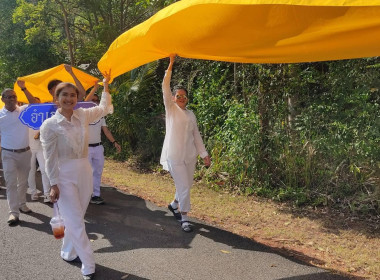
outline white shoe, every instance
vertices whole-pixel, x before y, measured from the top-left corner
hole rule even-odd
[[[42,192],[40,190],[36,189],[34,190],[29,187],[28,186],[27,193],[31,195],[35,193],[37,194],[41,194]]]

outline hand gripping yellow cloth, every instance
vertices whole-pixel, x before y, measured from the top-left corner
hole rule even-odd
[[[32,95],[40,98],[42,103],[47,102],[51,102],[53,99],[47,88],[48,83],[55,78],[64,82],[70,82],[75,84],[74,80],[70,74],[65,70],[64,63],[55,67],[23,77],[19,77],[17,80],[25,80],[25,86],[29,91]],[[97,80],[99,79],[73,67],[72,66],[72,70],[75,75],[82,84],[85,90],[93,86]],[[14,85],[14,89],[17,95],[19,101],[25,103],[29,103],[25,95],[17,84],[17,81]]]
[[[110,70],[113,78],[149,62],[166,57],[173,53],[188,58],[247,63],[289,63],[321,61],[380,56],[380,0],[182,0],[163,9],[146,21],[125,32],[114,41],[98,63],[99,70],[103,73]]]

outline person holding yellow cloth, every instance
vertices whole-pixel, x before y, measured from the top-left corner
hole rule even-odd
[[[59,83],[55,91],[56,101],[58,108],[54,116],[44,121],[40,130],[40,137],[46,162],[46,171],[51,186],[50,197],[52,202],[57,202],[65,225],[65,233],[61,250],[61,257],[66,261],[75,261],[78,257],[82,263],[81,270],[84,279],[93,279],[95,274],[95,261],[90,242],[85,230],[84,217],[91,198],[93,187],[91,166],[88,160],[88,130],[89,124],[112,112],[113,108],[108,88],[109,74],[103,79],[104,89],[99,106],[74,109],[78,101],[79,92],[76,86],[71,83]]]
[[[193,112],[186,108],[188,101],[188,95],[187,90],[181,87],[176,87],[172,95],[170,84],[175,55],[170,55],[170,62],[162,83],[163,96],[166,114],[166,132],[160,162],[165,170],[170,172],[174,180],[176,190],[174,199],[168,206],[169,210],[174,214],[175,218],[181,222],[182,231],[188,232],[192,231],[187,214],[191,210],[190,199],[190,190],[193,183],[193,178],[198,155],[202,157],[205,165],[209,166],[211,162],[210,157],[206,150],[198,128],[196,118]]]

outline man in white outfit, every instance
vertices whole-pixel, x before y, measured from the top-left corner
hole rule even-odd
[[[105,118],[103,117],[98,121],[89,125],[89,139],[88,158],[90,163],[92,167],[93,175],[93,193],[91,198],[90,203],[99,205],[104,204],[104,200],[100,195],[100,190],[101,180],[104,164],[104,148],[101,142],[101,132],[103,132],[109,141],[113,144],[117,151],[117,153],[121,153],[121,147],[114,138],[111,132],[108,128],[106,124]],[[93,95],[91,101],[99,105],[100,101],[98,95]]]
[[[36,185],[36,163],[38,160],[39,168],[41,173],[44,197],[44,203],[50,203],[50,187],[48,178],[46,174],[45,167],[45,160],[43,156],[43,152],[41,143],[39,139],[39,130],[35,130],[29,127],[29,145],[32,153],[31,158],[31,166],[28,178],[28,183],[31,196],[31,200],[38,201],[39,197],[38,191]]]
[[[101,132],[103,132],[109,141],[113,144],[117,151],[117,153],[121,153],[121,147],[114,138],[111,132],[107,127],[105,119],[101,118],[100,120],[96,122],[89,125],[89,137],[88,158],[93,170],[93,192],[92,197],[90,201],[91,204],[98,204],[96,205],[104,204],[104,201],[100,194],[101,177],[102,175],[104,164],[104,148],[101,142]],[[85,101],[91,101],[98,105],[100,101],[98,95],[95,94],[99,86],[99,81],[96,81],[91,91],[85,99]]]
[[[17,104],[17,96],[13,89],[5,89],[2,93],[2,100],[5,105],[0,111],[1,152],[4,176],[7,192],[7,201],[10,209],[8,223],[11,226],[18,224],[20,212],[25,213],[33,212],[26,206],[26,201],[27,181],[30,168],[30,163],[31,155],[28,136],[28,127],[22,124],[18,117],[28,105],[24,105],[20,107]],[[30,103],[36,103],[35,99],[25,87],[25,82],[21,81],[17,81],[17,83],[25,94]]]
[[[186,89],[182,88],[174,89],[174,96],[170,88],[170,84],[175,55],[171,55],[169,65],[162,83],[163,96],[166,114],[166,132],[160,162],[165,170],[169,171],[173,177],[176,189],[174,200],[168,206],[169,210],[173,213],[176,219],[181,221],[181,226],[183,231],[188,232],[192,232],[187,214],[191,210],[190,197],[190,190],[193,183],[193,178],[198,155],[202,158],[206,166],[210,166],[211,160],[206,150],[198,128],[196,118],[193,112],[186,108],[188,101],[188,95]]]
[[[31,156],[31,167],[29,172],[28,181],[28,192],[31,196],[31,200],[36,201],[39,199],[39,191],[36,186],[36,173],[37,163],[38,161],[40,172],[41,172],[42,182],[44,194],[44,203],[50,203],[50,188],[49,181],[46,174],[45,169],[45,160],[43,156],[43,152],[42,147],[40,140],[40,131],[29,128],[29,144],[32,155]],[[40,100],[38,97],[33,97],[39,102],[40,104]]]

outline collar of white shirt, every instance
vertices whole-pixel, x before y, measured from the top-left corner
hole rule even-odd
[[[11,111],[7,110],[5,106],[3,108],[4,113],[8,113],[9,112],[10,113],[20,111],[21,107],[20,109],[20,106],[16,105],[16,109],[13,111]],[[25,108],[25,105],[24,106]]]
[[[60,123],[64,121],[68,122],[66,121],[68,121],[65,116],[64,116],[57,110],[55,114],[57,119],[57,122]],[[74,110],[73,113],[72,117],[79,119],[79,118],[78,114],[76,110]]]

